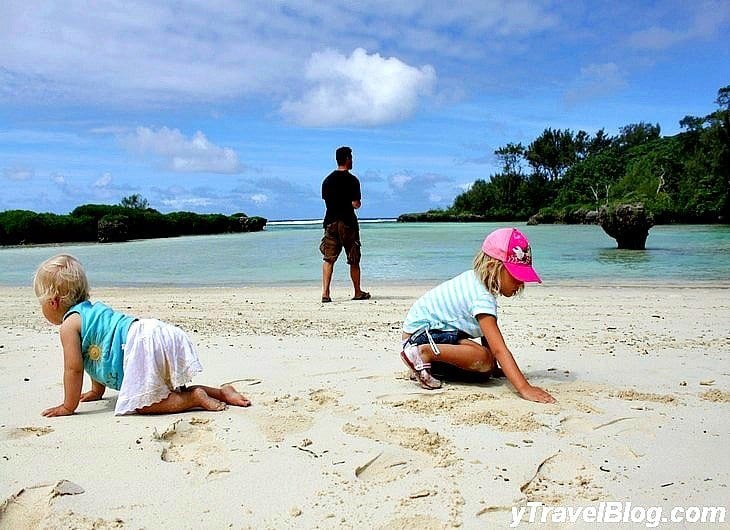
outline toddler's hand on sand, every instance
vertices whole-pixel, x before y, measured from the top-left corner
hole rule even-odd
[[[102,399],[103,395],[103,392],[101,393],[96,392],[92,390],[82,393],[80,397],[80,401],[83,402],[94,401]]]
[[[72,415],[74,411],[70,411],[64,407],[64,404],[58,406],[47,409],[42,412],[42,416],[47,417],[51,417]]]
[[[555,398],[551,396],[548,392],[539,387],[529,385],[519,393],[524,399],[536,402],[545,403],[554,403],[556,402]]]

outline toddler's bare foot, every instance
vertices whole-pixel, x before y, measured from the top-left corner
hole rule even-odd
[[[192,395],[197,406],[209,411],[221,411],[226,409],[227,405],[223,402],[211,397],[201,388],[196,388],[191,391]]]
[[[223,396],[225,402],[231,405],[245,407],[250,406],[251,404],[250,400],[245,397],[244,395],[239,392],[231,385],[223,385],[221,388],[221,392]]]

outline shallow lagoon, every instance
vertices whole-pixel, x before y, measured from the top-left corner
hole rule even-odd
[[[29,285],[36,266],[47,257],[60,252],[72,253],[84,263],[93,286],[166,285],[240,285],[320,282],[321,269],[318,245],[323,232],[320,223],[271,223],[263,232],[146,240],[109,244],[79,244],[0,248],[0,285]],[[730,282],[730,225],[664,225],[651,228],[645,251],[617,250],[615,241],[594,225],[516,225],[531,239],[535,266],[545,282],[643,284],[647,283]],[[483,238],[490,230],[506,225],[499,223],[419,223],[363,222],[361,226],[363,285],[394,282],[431,283],[448,278],[470,267],[471,261]],[[335,269],[335,281],[348,281],[347,267],[342,256]]]

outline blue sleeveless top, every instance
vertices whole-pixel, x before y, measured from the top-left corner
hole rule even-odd
[[[137,319],[115,311],[104,304],[99,302],[93,303],[87,300],[73,306],[64,314],[64,321],[70,314],[77,313],[81,316],[81,332],[82,352],[84,369],[92,379],[112,389],[119,390],[123,379],[123,369],[124,347],[129,327]]]

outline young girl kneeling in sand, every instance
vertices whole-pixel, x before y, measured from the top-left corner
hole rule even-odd
[[[64,358],[64,401],[61,405],[44,410],[41,415],[48,417],[72,415],[80,402],[101,400],[107,386],[119,391],[115,411],[116,415],[131,413],[150,414],[176,413],[198,408],[213,411],[224,410],[226,405],[249,406],[250,401],[229,384],[219,388],[203,386],[184,387],[202,368],[193,345],[181,329],[154,319],[137,319],[114,311],[100,302],[90,303],[87,277],[80,263],[74,257],[62,254],[51,258],[40,265],[35,274],[33,285],[45,318],[54,325],[59,325]],[[90,375],[92,383],[90,391],[82,393],[83,374],[84,370]]]
[[[407,314],[403,327],[403,348],[400,355],[403,361],[411,370],[422,387],[428,389],[441,388],[441,382],[430,374],[431,362],[438,361],[467,371],[489,373],[499,367],[520,395],[528,400],[546,403],[556,402],[554,398],[544,390],[528,383],[506,345],[497,323],[497,309],[496,294],[510,297],[523,290],[525,282],[541,282],[532,265],[531,250],[527,238],[515,228],[503,228],[494,231],[487,236],[475,258],[473,269],[443,283],[429,291],[416,301]],[[481,336],[481,345],[470,339]]]

